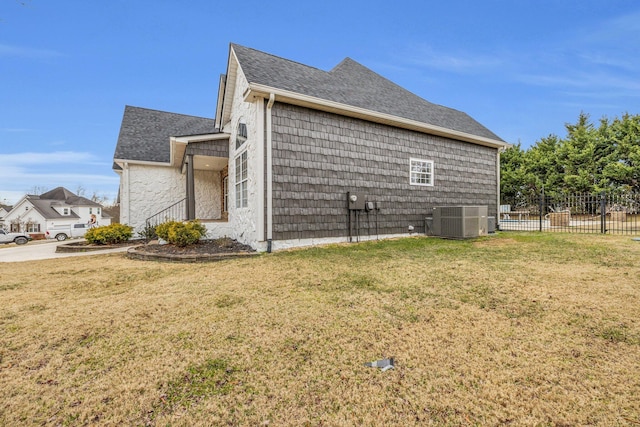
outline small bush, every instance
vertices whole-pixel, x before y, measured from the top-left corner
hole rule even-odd
[[[89,243],[101,245],[114,244],[128,241],[132,237],[133,231],[132,227],[118,223],[105,226],[92,228],[87,231],[84,237]]]
[[[147,241],[156,239],[158,237],[156,231],[156,226],[150,225],[152,224],[147,223],[141,231],[137,231],[139,236]]]
[[[168,221],[158,225],[155,227],[155,231],[158,237],[164,240],[169,241],[169,230],[174,227],[183,223],[176,221]]]
[[[164,240],[179,247],[183,247],[197,243],[201,237],[206,236],[206,227],[196,221],[193,221],[185,223],[174,221],[170,221],[157,225],[155,230],[157,235]]]

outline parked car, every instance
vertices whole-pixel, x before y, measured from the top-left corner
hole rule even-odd
[[[28,234],[16,232],[7,232],[4,230],[0,229],[0,243],[2,244],[15,243],[19,245],[25,244],[32,239]]]
[[[63,241],[69,238],[79,238],[84,236],[91,225],[86,223],[75,223],[77,224],[66,225],[62,225],[54,226],[46,231],[45,236],[48,239],[55,239],[59,241]]]

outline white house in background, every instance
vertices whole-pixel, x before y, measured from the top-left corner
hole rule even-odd
[[[0,204],[0,228],[3,228],[4,226],[4,219],[8,213],[12,208],[11,206]]]
[[[92,215],[96,215],[98,226],[110,225],[111,217],[103,212],[103,206],[86,198],[75,194],[63,187],[58,187],[40,195],[25,195],[4,217],[5,227],[13,232],[44,233],[47,229],[57,226],[88,222]]]

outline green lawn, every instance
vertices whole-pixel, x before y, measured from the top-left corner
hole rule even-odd
[[[455,241],[421,237],[291,251],[208,264],[181,265],[129,260],[120,254],[3,264],[0,285],[0,425],[246,425],[250,426],[429,425],[640,425],[640,243],[623,236],[503,233],[472,241]],[[364,362],[395,356],[396,368],[385,372],[364,366]]]

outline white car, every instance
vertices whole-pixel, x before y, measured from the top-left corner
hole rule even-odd
[[[75,223],[77,224],[55,226],[51,228],[46,231],[45,236],[48,239],[55,239],[59,241],[63,241],[69,238],[79,238],[84,236],[91,225],[86,223]]]
[[[32,239],[30,236],[24,233],[9,232],[3,231],[5,230],[0,229],[0,243],[2,244],[15,243],[19,245],[25,244]]]

